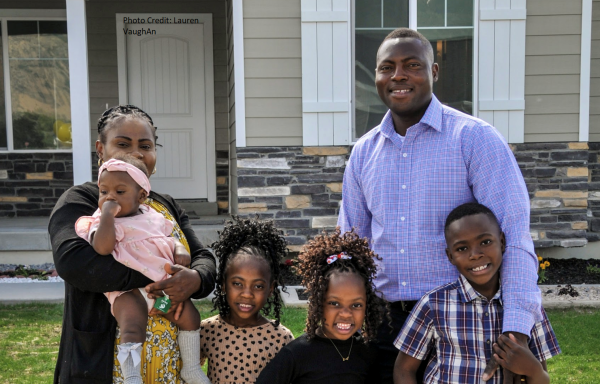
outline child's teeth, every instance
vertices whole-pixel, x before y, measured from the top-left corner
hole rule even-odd
[[[488,267],[486,266],[488,265],[483,265],[483,266],[475,268],[473,268],[473,271],[480,271]]]

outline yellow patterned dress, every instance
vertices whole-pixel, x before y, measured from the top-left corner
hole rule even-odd
[[[142,354],[142,375],[144,384],[153,384],[157,383],[174,384],[184,384],[184,381],[180,379],[179,374],[181,366],[179,347],[177,341],[178,329],[176,325],[159,315],[149,316],[146,332],[146,340],[143,347]],[[171,214],[165,206],[155,200],[148,198],[145,203],[175,223],[172,233],[172,236],[179,240],[186,248],[190,252],[189,246],[185,236],[181,229]],[[114,350],[113,383],[121,384],[124,382],[119,363],[117,359],[117,346],[120,342],[120,333],[118,327],[117,330]]]

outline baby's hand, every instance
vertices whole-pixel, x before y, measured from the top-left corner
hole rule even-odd
[[[174,260],[175,264],[187,267],[189,267],[191,262],[191,258],[190,254],[187,250],[183,244],[178,241],[176,241],[175,246],[174,255]]]
[[[504,368],[509,370],[514,373],[530,377],[536,375],[539,371],[543,371],[542,365],[533,354],[530,349],[525,346],[520,345],[513,334],[509,334],[509,338],[505,335],[500,335],[497,343],[494,343],[493,348],[495,355],[494,355],[499,364]]]
[[[114,217],[120,212],[121,208],[121,207],[117,202],[112,200],[109,200],[104,202],[101,209],[102,215],[110,215]]]

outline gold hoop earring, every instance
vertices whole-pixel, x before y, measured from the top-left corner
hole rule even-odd
[[[98,166],[101,166],[103,163],[103,161],[100,157],[98,160]]]
[[[156,166],[152,172],[152,174],[155,174],[157,171],[157,169]]]

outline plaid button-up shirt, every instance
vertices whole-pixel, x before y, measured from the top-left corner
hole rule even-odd
[[[359,236],[370,238],[372,248],[383,260],[378,262],[378,273],[374,283],[388,301],[417,300],[430,290],[457,279],[458,273],[445,256],[444,222],[451,210],[461,204],[476,201],[489,207],[497,217],[506,236],[507,246],[501,271],[505,309],[504,330],[527,334],[535,322],[541,320],[541,296],[537,287],[537,261],[529,231],[529,196],[519,168],[509,147],[499,132],[487,123],[443,105],[434,97],[420,122],[409,128],[403,141],[395,131],[389,110],[379,125],[359,139],[354,147],[344,174],[343,197],[338,223],[344,232],[355,226]]]
[[[431,349],[435,352],[426,369],[424,383],[474,383],[501,384],[503,376],[502,369],[498,369],[492,378],[485,383],[481,378],[487,362],[493,354],[492,346],[501,333],[503,313],[501,290],[489,301],[477,292],[464,277],[460,276],[457,281],[438,288],[424,296],[414,308],[395,342],[397,348],[408,355],[421,360],[426,358]],[[546,360],[560,352],[557,340],[545,313],[542,308],[543,321],[535,323],[531,331],[529,348],[538,360]]]

